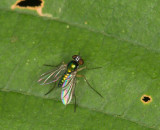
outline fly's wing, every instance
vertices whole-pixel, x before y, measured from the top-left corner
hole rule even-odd
[[[53,70],[52,70],[41,75],[40,79],[38,81],[41,85],[48,84],[55,82],[63,75],[67,68],[67,67],[66,63],[65,65],[62,65]]]
[[[72,96],[74,92],[76,81],[76,73],[78,72],[74,72],[68,76],[62,86],[61,99],[64,105],[65,105],[69,104],[72,98]]]

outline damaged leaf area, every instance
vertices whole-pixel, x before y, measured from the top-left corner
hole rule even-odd
[[[38,15],[42,16],[51,17],[53,16],[50,14],[43,14],[42,9],[44,6],[44,1],[42,0],[18,0],[16,3],[11,6],[11,9],[20,8],[18,9],[23,9],[36,10],[38,14]]]
[[[0,32],[0,62],[0,116],[0,127],[8,129],[100,129],[133,129],[137,130],[156,129],[160,129],[160,110],[159,112],[160,104],[159,100],[160,98],[160,75],[160,50],[159,27],[160,10],[158,1],[131,1],[125,0],[121,1],[113,0],[112,1],[106,0],[97,1],[93,0],[78,1],[72,0],[45,0],[39,6],[35,6],[32,10],[26,7],[23,9],[19,8],[16,4],[29,1],[4,0],[6,1],[0,1],[0,23],[1,27]],[[42,73],[49,71],[51,68],[42,65],[47,64],[57,66],[63,62],[68,63],[73,55],[77,55],[79,51],[84,61],[84,66],[89,68],[102,67],[101,69],[87,70],[81,71],[80,74],[85,76],[93,88],[103,95],[103,99],[92,92],[83,79],[77,78],[75,91],[76,95],[77,109],[74,114],[74,99],[69,105],[65,106],[61,101],[61,88],[57,88],[47,96],[43,95],[52,88],[53,84],[43,86],[38,84],[37,81]],[[42,14],[49,13],[54,17],[39,17],[36,12],[39,7],[44,10]],[[152,96],[153,100],[149,100],[146,96],[141,99],[146,101],[152,101],[148,105],[144,105],[140,100],[143,94],[148,94]],[[10,8],[14,5],[14,10]]]
[[[143,95],[141,98],[141,100],[144,104],[148,104],[148,103],[152,102],[152,97],[147,95]]]

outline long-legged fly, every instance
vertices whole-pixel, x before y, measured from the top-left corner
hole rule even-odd
[[[76,77],[80,77],[84,78],[84,79],[90,88],[95,92],[101,97],[104,97],[101,94],[92,87],[84,75],[79,75],[76,73],[84,69],[88,69],[85,67],[79,68],[79,66],[84,64],[84,62],[82,58],[78,55],[73,55],[72,58],[74,59],[67,64],[62,63],[62,65],[56,67],[56,69],[54,69],[41,75],[40,79],[37,81],[41,83],[41,85],[49,84],[55,82],[55,84],[52,89],[49,90],[45,95],[49,94],[56,86],[57,81],[59,81],[58,83],[58,87],[62,87],[61,95],[61,99],[64,105],[66,105],[70,103],[72,99],[73,95],[75,98],[75,105],[74,109],[76,112],[76,98],[75,91],[76,81]],[[48,65],[44,65],[47,66],[55,67],[56,66]],[[93,68],[91,69],[95,69],[97,68]]]

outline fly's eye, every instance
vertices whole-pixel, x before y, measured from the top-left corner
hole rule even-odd
[[[83,59],[81,59],[77,62],[81,65],[85,64],[84,63]]]
[[[77,56],[78,55],[73,55],[72,57],[74,60]]]

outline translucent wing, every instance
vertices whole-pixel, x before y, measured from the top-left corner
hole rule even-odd
[[[67,65],[62,65],[60,66],[55,69],[45,73],[41,75],[40,79],[37,81],[41,83],[41,85],[48,84],[55,82],[63,75],[67,68]]]
[[[76,73],[78,72],[74,72],[68,76],[62,86],[61,99],[64,105],[65,105],[69,104],[72,98],[72,96],[74,92],[76,80]]]

